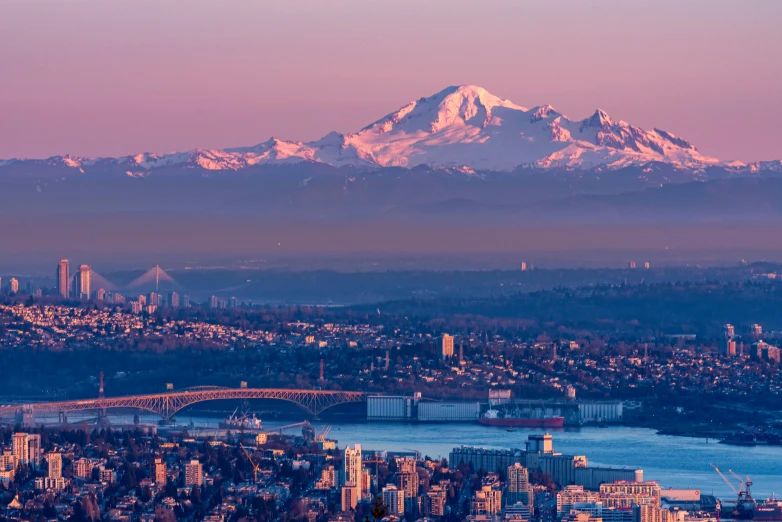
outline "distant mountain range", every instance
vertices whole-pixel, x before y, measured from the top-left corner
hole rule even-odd
[[[273,138],[254,146],[212,150],[201,149],[163,154],[143,153],[116,158],[90,158],[59,156],[41,160],[20,159],[0,160],[0,175],[13,173],[35,177],[61,171],[118,173],[133,177],[146,177],[157,172],[194,171],[237,171],[269,166],[316,164],[365,170],[391,167],[449,169],[467,174],[483,171],[507,172],[522,169],[555,169],[599,171],[638,168],[642,173],[663,164],[677,170],[700,172],[715,167],[732,174],[782,172],[782,161],[748,163],[723,161],[703,155],[689,142],[661,129],[645,130],[613,119],[601,109],[584,120],[572,120],[548,105],[526,108],[498,97],[477,86],[451,86],[431,96],[414,101],[352,134],[330,133],[317,141],[307,142],[286,141]]]
[[[644,130],[611,118],[601,109],[585,120],[571,120],[549,106],[527,109],[473,86],[452,87],[409,104],[353,134],[330,133],[318,141],[303,143],[273,139],[252,147],[106,158],[55,157],[42,160],[0,160],[0,244],[2,253],[46,251],[51,258],[88,253],[126,252],[265,253],[272,251],[402,251],[475,252],[541,249],[652,247],[677,242],[693,248],[714,248],[737,243],[762,248],[782,248],[778,227],[782,222],[782,161],[750,163],[726,162],[700,154],[690,143],[664,130]]]

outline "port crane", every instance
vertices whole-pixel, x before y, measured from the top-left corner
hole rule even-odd
[[[317,435],[316,433],[315,440],[317,442],[324,442],[329,434],[332,428],[332,425],[328,425],[322,429]]]
[[[736,507],[733,513],[733,518],[752,518],[755,505],[755,501],[751,495],[751,487],[753,484],[749,476],[743,479],[732,470],[728,470],[731,475],[740,481],[738,490],[731,481],[721,472],[717,466],[709,464],[737,496]]]
[[[239,444],[248,460],[253,468],[253,481],[256,485],[258,482],[258,475],[260,470],[260,466],[254,461],[247,450],[243,444]]]

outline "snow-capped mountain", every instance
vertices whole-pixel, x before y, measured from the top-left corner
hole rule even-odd
[[[519,167],[614,170],[660,163],[683,169],[699,170],[716,165],[739,172],[782,170],[781,162],[728,163],[700,154],[693,145],[669,132],[658,129],[644,130],[622,121],[616,121],[600,109],[584,120],[572,120],[548,105],[526,108],[498,97],[477,86],[450,86],[432,96],[414,101],[352,134],[330,133],[315,142],[291,142],[273,138],[256,146],[159,154],[144,153],[118,158],[80,158],[68,156],[51,158],[38,162],[83,170],[99,166],[117,168],[129,175],[143,176],[155,169],[178,166],[215,171],[238,170],[254,166],[314,162],[339,167],[414,167],[422,165],[435,168],[467,168],[479,170],[509,171]],[[0,167],[23,160],[5,160]]]

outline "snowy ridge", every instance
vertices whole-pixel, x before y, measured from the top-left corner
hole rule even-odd
[[[254,146],[212,150],[201,149],[165,154],[142,153],[118,158],[80,158],[69,156],[58,156],[37,162],[80,169],[102,165],[116,165],[133,177],[155,169],[180,166],[211,171],[234,171],[258,165],[312,162],[335,166],[374,167],[412,167],[423,165],[433,168],[508,171],[520,167],[583,169],[615,169],[661,163],[684,169],[701,170],[711,166],[717,166],[740,172],[782,171],[782,161],[745,163],[725,162],[700,154],[692,144],[662,129],[645,130],[613,119],[601,108],[584,120],[572,120],[548,105],[527,108],[498,97],[479,87],[468,85],[449,87],[431,96],[414,101],[352,134],[330,133],[317,141],[307,142],[286,141],[273,138]],[[0,167],[28,160],[0,160]]]

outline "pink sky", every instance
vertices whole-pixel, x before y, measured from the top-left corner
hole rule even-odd
[[[315,139],[332,130],[350,133],[413,100],[455,84],[476,84],[526,107],[549,103],[572,118],[584,118],[600,106],[613,117],[645,128],[660,127],[690,140],[704,153],[725,159],[758,160],[782,158],[782,1],[637,1],[615,0],[555,2],[434,0],[358,0],[261,2],[242,0],[0,0],[0,158],[58,155],[109,155],[249,145],[274,137],[302,140]]]

